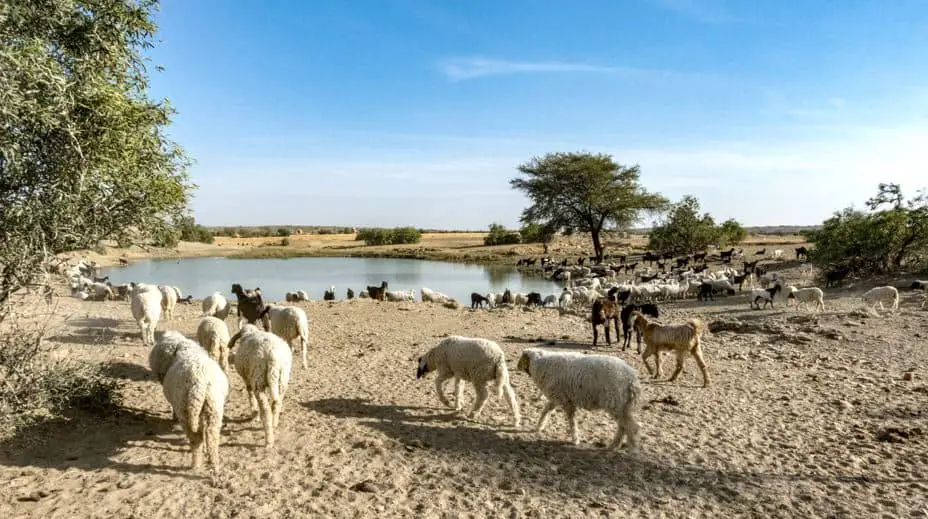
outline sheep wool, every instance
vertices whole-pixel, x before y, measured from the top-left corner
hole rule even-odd
[[[497,398],[501,398],[504,393],[514,417],[514,424],[517,428],[521,422],[520,409],[511,385],[504,352],[498,344],[487,339],[458,336],[451,336],[441,340],[438,344],[418,359],[417,380],[430,372],[437,372],[435,386],[438,397],[442,404],[460,411],[463,403],[463,388],[462,381],[470,382],[475,388],[477,398],[469,416],[475,419],[479,416],[488,398],[487,383],[495,380]],[[443,388],[445,382],[453,377],[455,382],[455,403],[453,407],[444,395]]]
[[[219,292],[217,291],[203,300],[202,305],[202,317],[212,316],[224,321],[227,318],[231,311],[231,306],[227,299]]]
[[[267,305],[261,316],[267,315],[269,318],[269,327],[271,332],[280,337],[290,345],[292,339],[298,339],[300,343],[303,369],[307,368],[307,353],[309,338],[309,321],[304,311],[300,308],[277,305]]]
[[[174,360],[177,353],[185,349],[200,349],[200,346],[177,331],[170,330],[161,334],[157,341],[149,352],[148,363],[150,368],[158,383],[162,383],[167,372]]]
[[[155,286],[138,284],[133,287],[131,303],[130,304],[132,314],[140,329],[143,345],[153,345],[155,341],[154,333],[160,318],[162,309],[161,304],[162,294]]]
[[[279,425],[279,421],[283,400],[287,390],[291,373],[292,355],[290,347],[284,340],[270,332],[260,331],[254,324],[245,324],[239,332],[231,339],[229,347],[233,352],[230,360],[243,380],[247,390],[253,413],[260,414],[265,431],[265,445],[269,448],[274,445],[275,431]],[[237,341],[242,343],[234,350]]]
[[[230,335],[229,330],[225,322],[216,317],[209,316],[201,318],[197,331],[197,340],[202,348],[206,351],[208,355],[219,363],[225,373],[229,367],[229,350],[228,345],[230,341]]]
[[[883,286],[870,289],[861,296],[864,302],[875,309],[878,305],[881,310],[885,310],[884,303],[889,305],[894,313],[898,308],[899,302],[899,290],[892,286]]]
[[[178,297],[173,287],[164,285],[158,285],[157,287],[162,296],[161,301],[162,314],[166,320],[172,320],[174,311]]]
[[[536,427],[536,432],[540,432],[544,427],[550,413],[559,406],[565,410],[570,427],[573,444],[580,444],[580,438],[576,413],[577,409],[604,410],[616,421],[617,429],[610,448],[619,447],[624,436],[627,440],[626,448],[630,451],[637,449],[640,425],[635,418],[642,390],[640,382],[634,369],[621,359],[612,356],[550,351],[527,347],[521,354],[517,367],[529,376],[547,400]]]
[[[214,468],[219,466],[219,451],[220,431],[222,426],[224,406],[229,393],[229,380],[219,364],[200,349],[186,348],[178,351],[163,380],[163,394],[172,407],[176,418],[188,438],[193,459],[192,464],[193,468],[199,468],[203,461],[203,451],[205,450],[209,462]]]

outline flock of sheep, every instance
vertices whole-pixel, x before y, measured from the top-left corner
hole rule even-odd
[[[204,456],[214,468],[219,462],[218,449],[224,407],[229,396],[229,371],[232,366],[245,384],[254,418],[259,414],[265,431],[265,446],[272,447],[292,369],[293,341],[299,341],[303,369],[307,367],[309,320],[302,308],[264,303],[260,289],[245,290],[238,284],[232,284],[239,332],[232,335],[226,321],[234,306],[218,291],[202,300],[202,313],[195,342],[176,331],[154,332],[161,318],[171,321],[176,303],[192,301],[176,287],[136,283],[115,287],[94,276],[93,264],[80,263],[65,272],[76,298],[87,299],[127,298],[144,345],[151,347],[148,364],[190,443],[194,468],[202,466]],[[674,352],[677,366],[668,381],[673,381],[681,374],[685,358],[694,357],[706,388],[711,381],[702,352],[701,337],[707,326],[698,318],[675,324],[659,324],[659,301],[667,302],[694,292],[701,301],[717,294],[734,295],[745,282],[760,284],[750,292],[751,307],[772,304],[779,293],[800,306],[807,304],[824,311],[823,291],[816,287],[795,288],[775,273],[759,272],[748,267],[740,272],[728,267],[712,273],[707,268],[695,269],[678,260],[678,268],[619,282],[616,278],[623,265],[565,266],[558,269],[551,276],[567,282],[559,297],[530,293],[472,294],[472,307],[514,304],[545,306],[555,302],[563,313],[576,305],[590,309],[594,348],[598,337],[597,326],[604,325],[607,343],[611,344],[610,323],[622,329],[625,349],[634,330],[645,367],[654,378],[662,377],[661,352]],[[516,368],[530,377],[547,400],[535,429],[541,431],[551,411],[561,407],[567,415],[573,443],[580,443],[576,414],[577,409],[604,410],[615,420],[617,428],[611,447],[637,448],[639,425],[635,417],[643,389],[634,368],[620,358],[611,355],[558,352],[529,347],[521,352]],[[492,381],[497,398],[506,398],[516,427],[522,425],[519,404],[512,388],[504,352],[498,344],[488,339],[453,336],[445,338],[418,359],[417,379],[436,372],[435,387],[440,403],[460,411],[462,407],[463,381],[473,385],[477,395],[469,416],[478,418],[489,396],[487,385]],[[871,288],[861,297],[869,306],[898,309],[900,292],[893,286]],[[415,291],[389,291],[387,282],[360,291],[359,296],[385,301],[414,301]],[[438,291],[421,288],[421,300],[457,308],[456,300]],[[287,302],[310,300],[304,291],[288,292]],[[444,384],[454,378],[454,404],[444,395]],[[330,288],[323,299],[333,300],[335,288]],[[912,288],[925,288],[925,283],[917,280]],[[654,370],[647,361],[654,357]]]

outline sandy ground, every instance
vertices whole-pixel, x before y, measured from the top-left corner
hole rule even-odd
[[[304,371],[297,362],[285,401],[277,448],[266,451],[259,421],[251,421],[241,379],[234,374],[221,448],[222,467],[218,474],[190,471],[187,444],[147,366],[147,355],[125,302],[83,302],[63,297],[48,339],[59,355],[106,362],[113,376],[125,379],[126,411],[106,420],[75,417],[37,426],[0,442],[0,514],[10,517],[762,517],[928,517],[928,387],[926,379],[928,312],[918,309],[915,296],[906,292],[898,315],[877,318],[858,311],[861,287],[826,292],[827,311],[820,314],[783,309],[749,310],[746,296],[665,305],[665,323],[699,315],[714,331],[705,337],[705,354],[714,385],[704,390],[692,359],[676,383],[650,381],[635,352],[608,347],[596,351],[626,359],[645,381],[641,449],[637,455],[605,451],[615,427],[603,412],[579,412],[583,444],[572,447],[563,413],[555,412],[542,434],[532,433],[543,399],[529,378],[514,369],[520,350],[533,345],[590,352],[591,332],[583,319],[552,310],[452,310],[433,304],[353,301],[301,303],[311,319],[310,368]],[[480,420],[471,422],[439,406],[432,379],[415,380],[416,358],[448,334],[479,336],[497,340],[505,350],[526,424],[515,431],[505,402],[492,397]],[[200,308],[197,304],[179,305],[175,319],[158,326],[194,336]],[[665,356],[665,377],[673,366],[671,356]],[[473,389],[466,388],[467,407],[473,400]]]

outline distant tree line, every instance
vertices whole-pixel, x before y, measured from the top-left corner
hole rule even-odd
[[[412,244],[417,243],[421,240],[422,233],[417,229],[413,227],[397,227],[392,229],[380,228],[363,228],[358,230],[355,239],[358,241],[364,241],[366,245]]]

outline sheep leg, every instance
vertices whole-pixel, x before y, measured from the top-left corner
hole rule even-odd
[[[252,413],[251,420],[253,420],[259,416],[260,412],[259,403],[256,392],[250,387],[248,387],[247,390],[249,397],[250,404]]]
[[[445,382],[453,376],[449,373],[441,373],[436,377],[435,385],[438,397],[440,401],[444,406],[449,407],[453,407],[445,396],[443,392],[443,387]]]
[[[202,453],[203,434],[202,430],[195,432],[192,430],[188,421],[192,418],[188,417],[184,417],[181,424],[190,444],[192,459],[192,467],[196,469],[201,467],[203,462],[203,451]]]
[[[708,387],[710,383],[710,379],[701,349],[701,345],[697,343],[692,350],[692,354],[700,370],[703,377],[703,387]]]
[[[475,383],[476,397],[476,401],[472,410],[470,413],[470,417],[476,419],[481,412],[488,398],[488,392],[486,387],[486,383]]]
[[[520,409],[513,389],[510,384],[505,383],[501,386],[504,392],[509,406],[514,416],[514,427],[520,427],[521,423],[521,418]]]
[[[265,433],[265,446],[269,448],[273,446],[274,442],[274,434],[273,419],[270,402],[267,395],[262,391],[258,396],[260,412],[261,417]]]
[[[556,408],[556,402],[548,401],[542,411],[536,426],[536,432],[541,432],[545,425],[546,425],[549,414]]]
[[[454,377],[454,393],[455,403],[454,407],[455,411],[460,411],[463,407],[463,385],[462,381],[460,377]]]
[[[614,449],[618,448],[621,444],[622,439],[625,434],[625,427],[623,421],[621,417],[614,417],[616,424],[617,428],[613,440],[610,444],[608,448],[610,449]]]
[[[564,409],[570,428],[571,437],[573,445],[579,445],[581,441],[578,428],[578,423],[575,406],[571,404],[564,405]]]
[[[685,351],[677,350],[676,353],[676,366],[674,371],[671,376],[668,380],[668,382],[673,382],[678,376],[682,371],[686,353]]]

